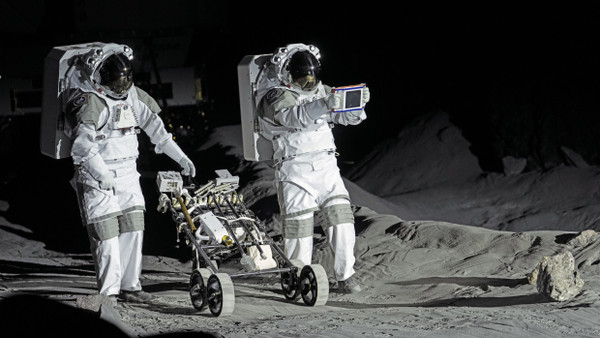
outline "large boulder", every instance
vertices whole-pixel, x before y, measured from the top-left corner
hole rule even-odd
[[[564,301],[572,299],[580,293],[583,287],[584,283],[575,267],[575,260],[570,251],[565,252],[551,256],[545,256],[528,277],[529,282],[536,285],[539,293],[552,300],[557,301]]]

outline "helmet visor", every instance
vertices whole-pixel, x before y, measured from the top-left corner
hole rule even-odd
[[[131,87],[133,83],[132,78],[133,78],[131,72],[128,74],[119,76],[119,77],[111,82],[104,84],[105,87],[109,89],[113,92],[118,95],[122,95],[126,93]]]
[[[318,83],[317,79],[314,75],[310,74],[293,80],[293,83],[303,90],[307,90],[306,91],[314,89],[317,85]]]
[[[316,87],[320,80],[320,74],[321,68],[320,63],[314,55],[307,51],[301,51],[295,53],[291,58],[289,64],[289,72],[292,82],[303,90],[311,90]]]
[[[98,71],[100,76],[100,85],[110,94],[115,95],[119,98],[127,93],[128,90],[132,87],[133,81],[133,74],[131,62],[124,54],[113,54],[106,59],[100,67]]]

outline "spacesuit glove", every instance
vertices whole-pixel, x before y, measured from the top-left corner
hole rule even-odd
[[[359,123],[367,118],[367,117],[365,112],[363,108],[362,110],[355,110],[347,112],[347,114],[351,115],[352,119],[348,122],[353,125],[354,125]]]
[[[116,187],[116,183],[114,179],[114,177],[112,173],[108,173],[103,175],[102,176],[99,181],[99,185],[100,189],[109,191],[112,190],[114,194]]]
[[[326,104],[327,106],[330,110],[339,109],[341,106],[342,99],[341,98],[341,94],[337,93],[330,93],[325,99]]]
[[[185,156],[177,163],[181,166],[182,170],[182,175],[187,176],[195,177],[196,171],[196,169],[192,161],[186,156]]]
[[[365,86],[363,89],[363,93],[362,98],[364,104],[366,104],[370,99],[370,93],[369,88]]]

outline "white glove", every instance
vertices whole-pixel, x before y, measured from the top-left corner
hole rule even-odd
[[[112,174],[113,173],[107,173],[109,174],[105,174],[100,178],[99,183],[99,185],[100,189],[105,190],[112,190],[114,194],[115,193],[116,187],[116,183]]]
[[[366,104],[370,99],[370,93],[369,88],[365,86],[363,89],[363,93],[362,98],[364,104]]]
[[[196,171],[196,169],[193,163],[188,157],[185,156],[178,162],[182,169],[182,173],[184,176],[188,176],[195,177]]]
[[[346,114],[351,116],[355,119],[363,120],[366,119],[366,115],[363,108],[359,110],[353,110],[346,112]]]
[[[341,106],[341,94],[337,93],[330,93],[325,99],[326,104],[327,106],[330,110],[339,109]]]

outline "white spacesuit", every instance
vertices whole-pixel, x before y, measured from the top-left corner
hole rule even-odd
[[[354,273],[354,247],[355,241],[354,220],[347,191],[340,175],[336,157],[336,148],[331,124],[355,125],[367,118],[363,109],[346,113],[333,113],[332,109],[337,108],[340,103],[339,94],[331,93],[331,89],[320,82],[319,50],[315,47],[302,44],[294,44],[280,49],[275,53],[258,86],[257,109],[262,136],[272,141],[276,172],[275,176],[283,228],[286,255],[292,259],[299,259],[305,264],[311,264],[313,244],[313,234],[315,218],[324,230],[335,254],[334,269],[339,289],[345,292],[358,292],[361,287],[349,279]],[[363,102],[369,101],[369,91],[365,88],[363,95]]]
[[[173,140],[158,115],[160,109],[155,100],[142,90],[133,86],[131,65],[132,51],[122,45],[114,45],[100,49],[96,49],[81,57],[81,76],[73,78],[81,83],[72,95],[66,108],[76,117],[71,154],[75,168],[75,182],[82,218],[87,228],[96,270],[99,293],[106,295],[120,295],[124,300],[147,301],[152,297],[141,290],[140,277],[142,265],[142,249],[145,203],[139,182],[139,174],[136,168],[136,160],[138,156],[138,127],[148,135],[157,153],[164,153],[182,166],[184,175],[195,175],[195,166]]]

